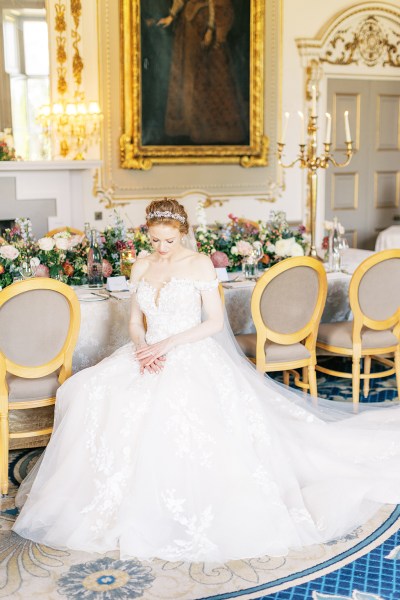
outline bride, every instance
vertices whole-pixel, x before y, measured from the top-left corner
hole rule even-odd
[[[57,395],[54,432],[43,458],[21,487],[16,501],[24,506],[13,528],[19,535],[50,546],[102,553],[118,549],[122,558],[130,557],[196,561],[217,561],[266,555],[282,556],[292,549],[337,538],[364,522],[384,503],[400,503],[400,411],[396,408],[368,410],[356,416],[332,402],[319,400],[316,408],[302,396],[261,375],[236,351],[225,328],[215,272],[210,259],[182,245],[189,226],[185,209],[175,200],[154,201],[147,207],[147,222],[154,253],[136,261],[132,271],[131,342],[95,366],[79,372],[64,383]]]

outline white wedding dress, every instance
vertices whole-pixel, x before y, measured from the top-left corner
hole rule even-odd
[[[121,557],[160,558],[169,560],[214,561],[268,555],[283,555],[292,549],[342,536],[370,517],[382,503],[400,503],[400,409],[391,408],[332,418],[336,410],[309,407],[305,398],[258,374],[240,355],[235,356],[213,338],[179,346],[169,352],[162,373],[140,375],[132,344],[128,344],[100,363],[74,375],[60,389],[57,396],[55,429],[40,466],[20,488],[19,503],[29,494],[13,529],[22,536],[53,547],[102,552],[119,549]],[[137,300],[147,319],[147,342],[153,343],[197,325],[201,320],[201,291],[216,287],[216,283],[174,278],[158,292],[144,280],[137,285]]]

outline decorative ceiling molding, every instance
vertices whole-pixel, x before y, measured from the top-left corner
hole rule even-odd
[[[312,58],[320,63],[325,63],[338,66],[358,65],[390,67],[400,67],[400,8],[388,3],[366,2],[352,7],[338,14],[323,27],[315,38],[303,39],[296,40],[297,45],[300,55],[308,61]]]

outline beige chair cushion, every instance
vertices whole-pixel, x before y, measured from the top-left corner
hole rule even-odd
[[[379,262],[368,270],[361,279],[358,292],[358,298],[361,311],[372,320],[385,320],[394,315],[399,308],[400,304],[400,258],[393,258]]]
[[[267,341],[265,345],[266,359],[266,363],[284,362],[288,362],[307,359],[310,358],[310,353],[306,347],[302,344],[298,343],[287,345],[278,344],[270,341]],[[235,337],[242,350],[249,358],[256,358],[256,334],[242,334]]]
[[[38,289],[22,293],[8,300],[0,309],[0,350],[11,360],[22,366],[38,366],[46,363],[55,357],[63,347],[69,329],[70,319],[70,311],[68,302],[63,295],[52,290],[44,290]]]
[[[58,379],[58,373],[52,373],[44,377],[32,379],[28,379],[22,378],[9,374],[6,377],[9,388],[9,401],[14,402],[18,402],[50,398],[55,396],[57,390],[60,386]]]
[[[321,324],[319,328],[317,342],[338,347],[351,349],[353,345],[352,342],[352,334],[353,322],[349,321]],[[395,345],[400,342],[390,330],[377,331],[364,327],[361,333],[361,339],[362,347],[366,349],[383,348]]]
[[[312,317],[318,297],[319,287],[319,281],[317,271],[304,265],[290,268],[276,276],[266,286],[260,299],[260,309],[263,321],[270,330],[284,334],[289,334],[297,332],[307,325]]]

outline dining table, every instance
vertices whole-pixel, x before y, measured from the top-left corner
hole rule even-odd
[[[86,286],[77,286],[75,290],[80,301],[81,313],[81,324],[79,336],[73,357],[73,373],[96,364],[123,345],[130,341],[129,333],[130,291],[108,292],[104,289],[97,290],[90,289]],[[348,296],[348,289],[352,274],[357,266],[368,256],[373,253],[369,251],[349,249],[343,254],[341,272],[327,273],[328,285],[328,291],[326,303],[321,322],[333,322],[351,319],[351,312]],[[251,297],[256,281],[243,279],[240,273],[229,273],[231,280],[223,283],[226,310],[230,325],[234,334],[255,332],[254,325],[251,314]]]

